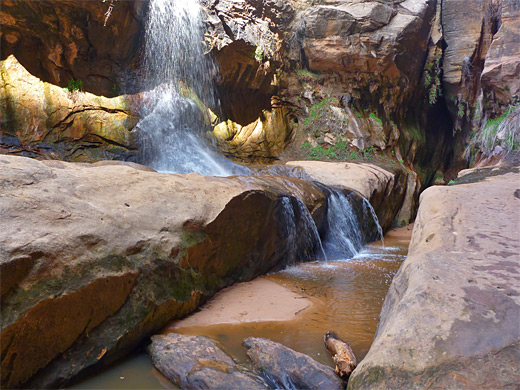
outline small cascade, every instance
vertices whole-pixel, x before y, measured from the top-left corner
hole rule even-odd
[[[352,258],[360,252],[364,244],[360,225],[360,221],[353,208],[347,196],[340,191],[329,188],[327,219],[328,226],[327,231],[323,239],[325,251],[329,259],[334,260]]]
[[[327,226],[322,237],[323,246],[328,260],[340,260],[353,258],[361,252],[365,244],[373,239],[371,232],[374,223],[377,228],[379,237],[382,237],[383,232],[376,215],[370,203],[364,198],[354,193],[346,194],[339,190],[320,185],[320,188],[325,191],[328,197]]]
[[[325,253],[317,227],[309,211],[302,201],[296,198],[288,197],[282,197],[282,216],[284,223],[284,231],[281,235],[287,242],[286,265],[293,265],[303,260],[318,259],[326,259]]]
[[[374,209],[370,203],[367,199],[363,197],[363,203],[364,215],[368,213],[367,212],[371,215],[372,219],[376,226],[378,231],[379,238],[382,242],[384,248],[384,233]]]
[[[217,153],[204,136],[209,127],[210,115],[205,106],[218,107],[213,81],[217,70],[210,57],[204,54],[204,30],[199,1],[189,0],[150,0],[145,36],[145,73],[143,80],[146,88],[153,88],[144,95],[145,104],[141,115],[142,119],[136,127],[139,137],[140,161],[163,173],[184,173],[195,172],[206,175],[225,176],[240,173],[240,168]]]

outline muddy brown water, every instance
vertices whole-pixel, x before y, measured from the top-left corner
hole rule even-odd
[[[190,335],[204,335],[216,341],[228,353],[242,364],[247,365],[248,360],[241,342],[246,337],[264,337],[281,343],[297,351],[307,354],[322,363],[333,367],[333,363],[323,344],[323,335],[331,329],[351,345],[359,361],[365,356],[369,349],[377,327],[378,317],[386,294],[393,278],[406,256],[411,232],[411,226],[399,230],[391,231],[385,238],[385,246],[378,242],[367,245],[364,251],[354,259],[341,261],[300,264],[280,272],[265,276],[269,280],[276,282],[312,300],[313,305],[298,315],[294,320],[274,322],[257,322],[241,324],[222,324],[206,326],[194,326],[176,329],[175,332]],[[71,387],[73,389],[153,389],[176,388],[154,369],[145,352],[139,352],[119,363]]]

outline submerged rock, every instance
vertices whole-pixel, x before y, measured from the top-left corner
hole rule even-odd
[[[344,385],[341,379],[337,376],[332,368],[322,365],[310,357],[304,354],[296,352],[280,344],[267,339],[250,337],[244,340],[242,344],[247,350],[247,354],[251,360],[255,369],[259,370],[270,385],[278,389],[304,390],[305,389],[321,389],[326,390],[343,389]]]
[[[245,389],[258,390],[267,388],[259,379],[250,374],[240,370],[234,361],[212,341],[206,337],[200,336],[187,336],[176,334],[154,335],[148,351],[152,358],[154,366],[173,383],[183,389],[233,389],[240,390]]]
[[[238,281],[247,281],[260,274],[283,267],[288,263],[312,258],[318,243],[309,225],[312,215],[318,215],[326,204],[326,197],[317,187],[296,179],[273,178],[269,182],[249,177],[218,178],[196,175],[165,175],[123,164],[96,165],[38,161],[16,156],[0,156],[0,208],[2,217],[0,235],[2,387],[60,387],[81,373],[94,371],[131,351],[143,338],[157,331],[171,320],[188,314],[219,290]],[[307,194],[300,201],[295,193]]]
[[[353,373],[349,382],[349,389],[443,388],[454,389],[515,389],[520,381],[520,326],[520,280],[518,270],[520,258],[520,242],[518,235],[518,223],[520,219],[520,202],[517,195],[520,178],[518,167],[478,183],[433,187],[422,193],[418,216],[414,229],[408,257],[393,281],[381,312],[377,333],[368,354]]]

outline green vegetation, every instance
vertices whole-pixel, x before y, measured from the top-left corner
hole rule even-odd
[[[81,80],[76,80],[73,79],[69,80],[67,87],[64,88],[69,92],[73,92],[80,91],[83,85],[83,84]]]
[[[448,184],[448,185],[452,185],[456,183],[455,180],[450,180]]]
[[[374,146],[358,151],[352,151],[347,149],[346,141],[340,141],[328,148],[324,148],[319,145],[314,147],[308,142],[304,143],[301,148],[306,154],[307,158],[314,160],[348,160],[346,161],[355,160],[371,160],[375,154],[375,150]]]
[[[313,120],[321,119],[328,112],[330,104],[339,104],[338,100],[332,97],[330,98],[325,98],[320,102],[310,107],[308,117],[304,119],[304,126],[310,125]]]
[[[485,120],[479,131],[470,133],[471,139],[468,147],[465,151],[464,158],[473,158],[478,150],[488,155],[491,154],[498,144],[507,152],[511,152],[520,150],[520,133],[517,131],[520,126],[520,105],[508,107],[503,114],[494,118]]]
[[[466,103],[462,98],[457,104],[457,114],[458,118],[463,118],[466,111]]]
[[[261,47],[257,47],[255,51],[255,58],[257,61],[262,62],[264,58],[264,52]]]
[[[382,119],[377,116],[376,113],[370,113],[369,117],[375,119],[382,127]]]
[[[300,69],[296,71],[300,76],[304,76],[306,77],[308,76],[316,79],[320,77],[322,75],[318,73],[316,73],[308,69]]]
[[[440,53],[434,57],[434,59],[427,63],[424,69],[425,69],[424,84],[427,90],[428,101],[430,105],[434,105],[442,94],[442,85],[441,81],[442,69],[442,54]]]

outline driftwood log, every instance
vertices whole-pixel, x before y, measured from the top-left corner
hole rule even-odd
[[[332,354],[332,358],[336,366],[336,373],[342,378],[346,380],[350,375],[357,365],[356,358],[351,348],[347,343],[340,339],[332,332],[328,332],[324,337],[325,345],[328,351]]]

